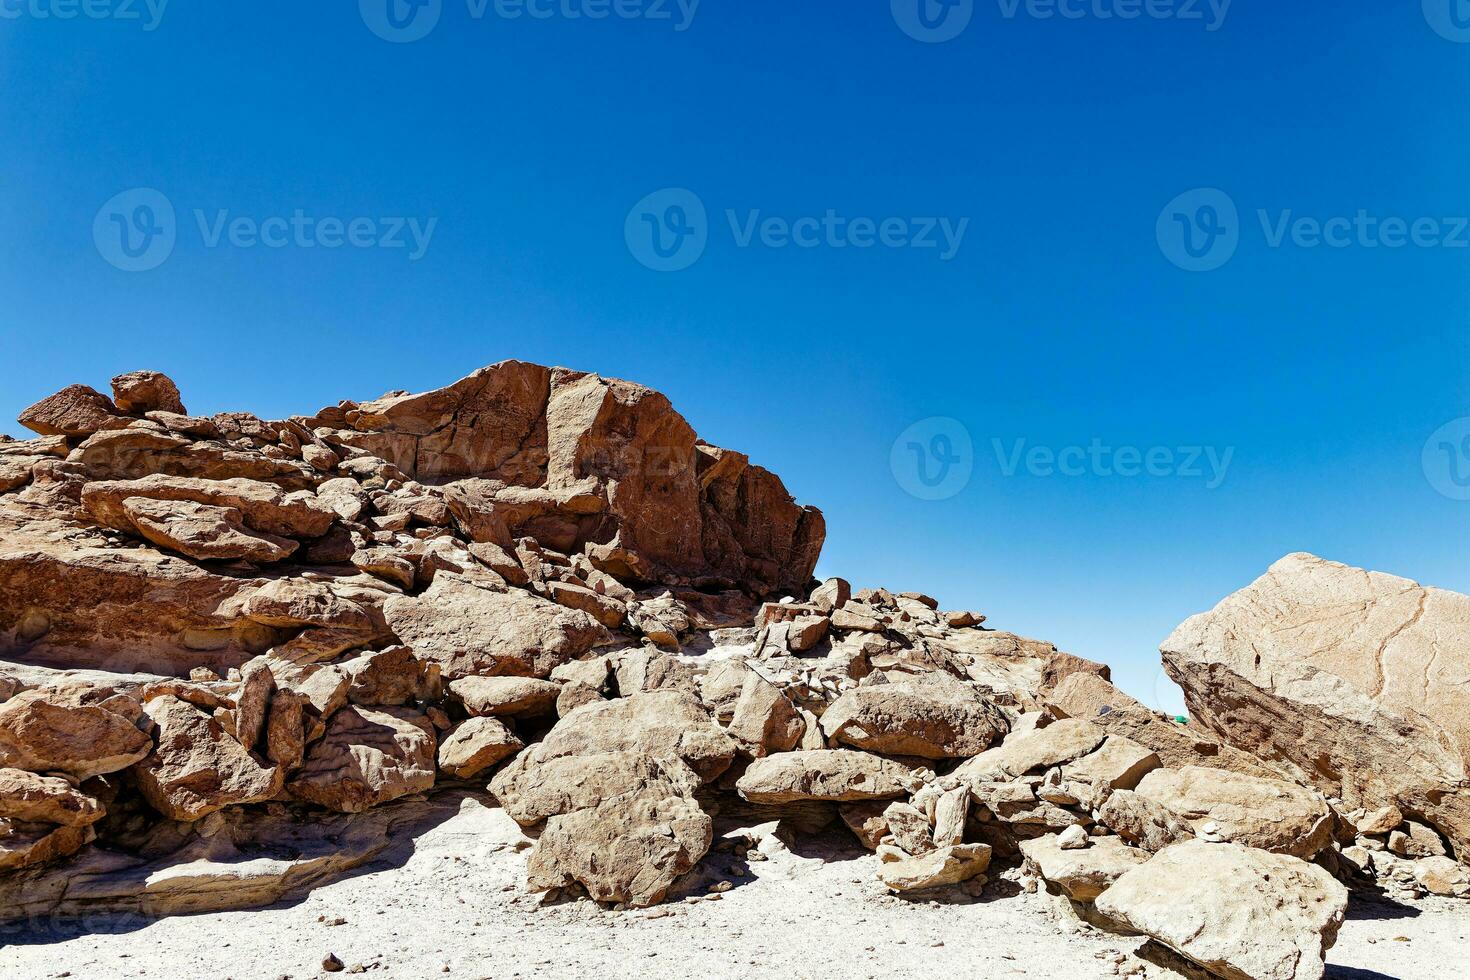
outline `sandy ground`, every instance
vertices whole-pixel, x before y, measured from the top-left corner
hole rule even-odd
[[[467,798],[456,815],[414,838],[395,842],[389,862],[319,889],[299,901],[261,910],[147,920],[94,918],[83,925],[36,925],[0,933],[0,977],[13,978],[311,978],[360,972],[396,978],[574,977],[609,978],[890,977],[1041,977],[1080,980],[1120,976],[1165,977],[1173,973],[1128,956],[1140,942],[1107,935],[1052,912],[1050,898],[1021,893],[1013,881],[998,875],[979,900],[953,889],[936,902],[891,898],[875,880],[875,858],[850,846],[842,831],[799,844],[795,853],[773,835],[761,847],[770,860],[755,862],[719,900],[682,901],[651,911],[612,913],[583,900],[546,906],[523,890],[526,840],[502,812]],[[1470,904],[1435,899],[1411,906],[1359,902],[1330,957],[1329,977],[1339,980],[1447,980],[1470,975]],[[705,883],[726,878],[734,856],[717,850],[704,862]],[[342,974],[322,970],[327,954],[336,954],[348,969]]]

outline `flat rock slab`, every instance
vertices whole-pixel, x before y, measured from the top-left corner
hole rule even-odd
[[[780,753],[754,761],[737,782],[737,789],[746,800],[757,803],[786,803],[801,800],[821,800],[840,802],[894,798],[905,795],[917,788],[918,781],[909,769],[897,762],[866,753],[849,750],[814,750]]]

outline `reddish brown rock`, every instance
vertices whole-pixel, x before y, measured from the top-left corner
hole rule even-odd
[[[18,418],[20,424],[44,436],[59,436],[80,437],[87,436],[113,424],[120,424],[119,414],[116,407],[107,397],[86,385],[71,385],[25,409]]]
[[[0,769],[0,819],[31,823],[47,823],[70,827],[82,827],[94,823],[104,815],[105,810],[98,800],[76,790],[65,779],[43,776],[17,769]]]
[[[124,716],[112,710],[96,706],[70,706],[54,703],[44,689],[19,694],[0,705],[0,766],[39,772],[62,772],[79,779],[115,772],[128,767],[147,755],[154,745],[149,738]]]
[[[291,797],[344,813],[359,812],[411,793],[424,792],[434,785],[436,742],[433,727],[423,715],[400,708],[372,709],[349,705],[332,715],[324,737],[310,747],[304,763],[286,786]]]
[[[143,370],[120,375],[112,379],[113,400],[120,411],[132,415],[141,415],[155,411],[187,415],[177,387],[171,379],[160,372]]]
[[[389,598],[383,608],[388,627],[420,657],[439,664],[446,680],[472,676],[548,676],[553,668],[574,659],[608,638],[605,629],[582,611],[570,610],[522,590],[497,591],[479,587],[463,576],[441,573],[421,596]]]
[[[176,698],[164,697],[152,700],[146,705],[147,714],[157,727],[155,749],[132,769],[140,793],[151,806],[170,819],[192,822],[227,806],[270,800],[280,793],[285,774],[278,768],[265,765],[225,732],[220,723],[199,709]]]

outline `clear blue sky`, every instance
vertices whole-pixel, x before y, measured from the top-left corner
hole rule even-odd
[[[168,3],[157,22],[141,0],[117,17],[63,19],[68,0],[0,0],[0,425],[59,386],[149,367],[173,374],[196,413],[245,408],[273,418],[395,388],[427,389],[505,357],[557,363],[641,381],[667,392],[706,439],[747,451],[829,517],[823,571],[984,610],[992,622],[1113,664],[1124,687],[1167,708],[1178,700],[1158,683],[1156,644],[1181,620],[1248,582],[1279,556],[1300,549],[1470,592],[1470,504],[1420,463],[1430,433],[1470,413],[1470,248],[1384,245],[1374,231],[1335,232],[1345,247],[1312,246],[1309,226],[1271,241],[1283,218],[1435,218],[1420,237],[1466,242],[1453,218],[1470,214],[1465,104],[1470,31],[1414,2],[1333,7],[1305,0],[1235,0],[1222,21],[1201,1],[1203,19],[1110,17],[1130,0],[1072,1],[1081,18],[1040,18],[1006,0],[979,0],[964,31],[942,44],[914,40],[886,0],[702,0],[693,16],[570,18],[599,0],[558,0],[550,18],[508,18],[467,0],[443,0],[431,32],[411,43],[387,43],[386,2]],[[1110,474],[1072,454],[1068,476],[1004,459],[1023,438],[1025,450],[1089,445],[1234,449],[1225,479]],[[759,231],[742,246],[751,218],[822,218],[830,211],[917,233],[927,218],[968,219],[957,250],[852,245],[862,234],[778,249]],[[972,441],[969,482],[942,500],[924,500],[890,450],[907,426],[933,416],[957,419]],[[395,216],[437,221],[425,249],[249,245],[249,228],[300,211],[308,218],[372,219],[361,234],[375,242]],[[646,194],[684,187],[706,208],[704,253],[683,271],[653,271],[630,245],[644,219],[675,221],[665,198],[632,212]],[[115,220],[158,224],[120,192],[154,188],[176,212],[174,250],[153,270],[124,272]],[[1222,230],[1229,262],[1199,273],[1168,232]],[[1196,188],[1219,188],[1239,215],[1203,210],[1220,196],[1170,201]],[[222,212],[245,231],[210,243]],[[616,0],[622,11],[653,15],[652,0]]]

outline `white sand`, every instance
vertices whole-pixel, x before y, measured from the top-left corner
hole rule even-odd
[[[924,977],[939,980],[1004,977],[1110,978],[1142,966],[1126,954],[1138,945],[1055,916],[1046,897],[1018,894],[1014,883],[999,877],[978,901],[956,890],[944,903],[890,898],[874,878],[875,858],[849,847],[840,831],[791,852],[771,838],[771,860],[750,863],[750,875],[718,901],[680,902],[654,912],[607,913],[585,900],[543,908],[524,891],[525,841],[505,814],[468,799],[457,817],[396,846],[395,864],[320,888],[297,903],[260,910],[111,923],[99,916],[88,931],[53,927],[0,931],[0,978],[156,978],[310,978],[326,976],[321,961],[329,952],[379,978],[581,977],[585,978]],[[1330,957],[1329,977],[1339,980],[1449,980],[1470,975],[1470,904],[1437,899],[1408,906],[1358,903]],[[716,852],[705,863],[717,879],[733,858]],[[1135,976],[1173,976],[1156,966]]]

